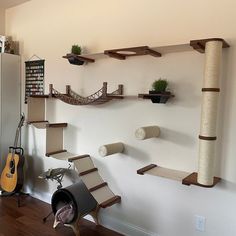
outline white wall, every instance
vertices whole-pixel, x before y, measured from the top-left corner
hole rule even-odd
[[[6,19],[6,34],[14,36],[14,40],[20,41],[23,69],[24,62],[34,54],[46,60],[46,89],[51,82],[59,91],[65,91],[65,84],[70,84],[75,91],[87,95],[99,89],[104,81],[108,82],[109,89],[115,89],[119,83],[124,84],[125,95],[135,95],[148,91],[152,82],[160,77],[167,78],[177,98],[165,105],[157,105],[147,101],[136,99],[127,99],[111,102],[101,106],[92,106],[78,107],[65,104],[59,101],[47,101],[48,120],[60,122],[68,122],[69,126],[65,132],[65,145],[68,150],[80,154],[89,153],[98,167],[103,177],[110,185],[114,192],[122,196],[122,204],[103,211],[104,223],[121,231],[127,235],[130,227],[136,227],[132,235],[148,235],[148,231],[161,236],[195,236],[200,235],[211,236],[236,235],[235,216],[236,209],[235,200],[236,183],[235,160],[235,136],[236,126],[234,117],[236,113],[235,78],[235,52],[236,33],[233,27],[236,20],[235,12],[236,2],[232,0],[187,1],[164,0],[112,0],[71,0],[67,1],[57,0],[33,0],[23,5],[7,10]],[[93,64],[81,67],[71,65],[61,57],[68,52],[72,44],[77,43],[83,45],[90,52],[100,52],[107,49],[146,45],[153,46],[183,43],[187,43],[192,39],[205,38],[209,37],[223,37],[233,46],[228,50],[224,50],[223,57],[221,108],[219,113],[218,142],[216,169],[216,175],[225,179],[213,189],[184,186],[177,182],[152,176],[138,176],[136,170],[151,163],[155,163],[161,166],[192,172],[197,170],[198,140],[202,81],[204,62],[204,55],[194,52],[179,53],[156,58],[145,56],[122,61],[111,59],[102,59]],[[48,168],[68,165],[44,156],[45,144],[45,131],[40,131],[29,127],[26,131],[25,139],[27,143],[26,149],[30,155],[28,162],[29,187],[44,199],[55,190],[55,183],[47,183],[37,179],[37,175]],[[136,128],[147,125],[159,125],[162,129],[161,139],[141,141],[135,140],[134,135]],[[126,144],[126,153],[103,159],[98,155],[98,146],[119,140]],[[194,214],[206,216],[206,231],[201,233],[194,230]]]
[[[5,10],[0,7],[0,35],[4,35],[5,31]]]

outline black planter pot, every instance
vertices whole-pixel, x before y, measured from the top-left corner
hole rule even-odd
[[[149,94],[155,95],[156,96],[152,96],[151,99],[152,103],[164,103],[162,104],[166,103],[171,96],[171,92],[163,92],[149,91]]]
[[[68,59],[69,63],[75,65],[83,65],[84,63],[84,61],[82,61],[75,57],[71,57],[69,58]]]

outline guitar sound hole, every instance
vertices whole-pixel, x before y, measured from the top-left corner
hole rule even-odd
[[[14,161],[10,161],[10,167],[11,169],[14,168]]]
[[[15,165],[14,161],[10,161],[10,173],[13,174],[14,174],[15,170]]]

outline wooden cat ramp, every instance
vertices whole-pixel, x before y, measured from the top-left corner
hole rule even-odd
[[[80,178],[90,193],[97,202],[96,209],[89,213],[94,217],[95,223],[99,224],[98,219],[98,215],[99,209],[108,207],[121,202],[121,197],[114,194],[100,175],[91,158],[88,154],[83,155],[79,155],[73,154],[67,151],[64,147],[64,130],[69,125],[66,123],[49,123],[45,118],[45,114],[46,100],[51,98],[48,96],[42,96],[36,95],[28,98],[28,124],[30,124],[34,127],[40,129],[46,129],[46,145],[45,156],[68,161],[74,164]],[[76,234],[79,235],[78,226],[78,221],[73,222],[73,224],[65,225],[72,227]]]

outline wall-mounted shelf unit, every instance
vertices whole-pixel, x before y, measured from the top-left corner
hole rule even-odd
[[[125,48],[117,49],[105,50],[104,52],[88,54],[76,55],[71,53],[64,56],[62,57],[68,59],[68,61],[72,64],[78,65],[82,65],[88,63],[92,63],[99,59],[107,58],[110,57],[121,60],[125,60],[127,58],[135,56],[148,55],[150,55],[154,57],[161,57],[166,54],[180,52],[187,51],[191,51],[194,49],[188,44],[181,44],[177,45],[172,45],[156,47],[152,47],[144,46]]]
[[[106,50],[103,52],[87,54],[78,55],[72,54],[70,53],[62,57],[69,60],[71,64],[76,64],[77,66],[76,62],[78,59],[78,65],[82,65],[88,63],[92,63],[96,61],[98,59],[106,58],[110,57],[121,60],[124,60],[130,57],[137,56],[146,55],[150,55],[154,57],[161,57],[165,55],[165,54],[183,52],[196,50],[201,53],[205,53],[205,46],[206,42],[214,40],[223,41],[223,48],[225,48],[229,47],[229,44],[224,40],[220,38],[208,38],[210,39],[191,40],[190,43],[184,44],[170,45],[154,47],[144,46],[133,47],[116,49],[112,49]]]
[[[89,96],[85,97],[80,96],[80,95],[73,91],[69,85],[66,86],[66,95],[65,93],[61,93],[54,89],[52,84],[49,85],[49,94],[41,95],[32,95],[29,97],[34,98],[43,98],[38,100],[38,107],[40,108],[45,101],[43,99],[46,98],[55,98],[59,99],[64,102],[73,105],[96,105],[103,104],[110,101],[114,99],[118,99],[119,100],[124,98],[124,96],[122,96],[123,92],[123,85],[118,85],[118,89],[110,93],[107,92],[107,82],[104,82],[102,88],[93,94]],[[42,120],[40,119],[32,118],[30,122],[31,123],[40,123],[40,125],[46,125],[47,121]],[[38,113],[43,113],[40,109]],[[30,114],[34,117],[36,115],[32,114]]]
[[[169,99],[170,98],[174,97],[176,96],[170,93],[157,93],[155,94],[138,94],[138,97],[144,99],[149,99],[153,102],[151,103],[166,103]]]
[[[218,95],[220,91],[219,85],[220,75],[221,57],[223,48],[228,48],[229,44],[224,39],[218,38],[207,38],[209,39],[191,40],[189,45],[175,46],[176,47],[170,46],[166,52],[176,52],[175,48],[181,51],[195,50],[201,53],[205,53],[205,74],[203,82],[204,87],[202,89],[203,94],[202,97],[202,103],[201,126],[199,138],[199,159],[198,172],[189,173],[160,167],[154,164],[149,165],[137,171],[138,174],[150,174],[181,181],[185,185],[195,185],[208,188],[215,186],[221,179],[218,177],[214,177],[214,164],[215,154],[214,154],[216,135],[216,116]],[[146,99],[150,99],[156,95],[148,94],[139,94],[139,97]],[[158,52],[163,53],[159,47]]]
[[[27,123],[30,124],[36,128],[46,129],[46,156],[60,160],[64,160],[73,163],[81,179],[92,195],[97,202],[97,206],[95,218],[95,222],[98,223],[98,212],[100,208],[106,208],[121,202],[121,197],[114,194],[108,185],[102,178],[99,173],[99,170],[95,166],[89,154],[79,155],[68,152],[64,148],[64,134],[63,136],[64,129],[69,125],[66,123],[49,123],[45,118],[46,100],[51,97],[47,95],[37,95],[28,97],[28,116]]]
[[[123,92],[123,85],[118,85],[118,89],[109,94],[107,91],[107,82],[104,82],[102,88],[93,94],[89,96],[85,97],[82,96],[73,91],[69,85],[67,85],[66,90],[66,94],[61,93],[54,89],[52,84],[49,85],[49,92],[50,97],[53,97],[59,99],[64,102],[73,105],[97,105],[105,103],[113,99],[123,99],[124,97],[122,96]]]

